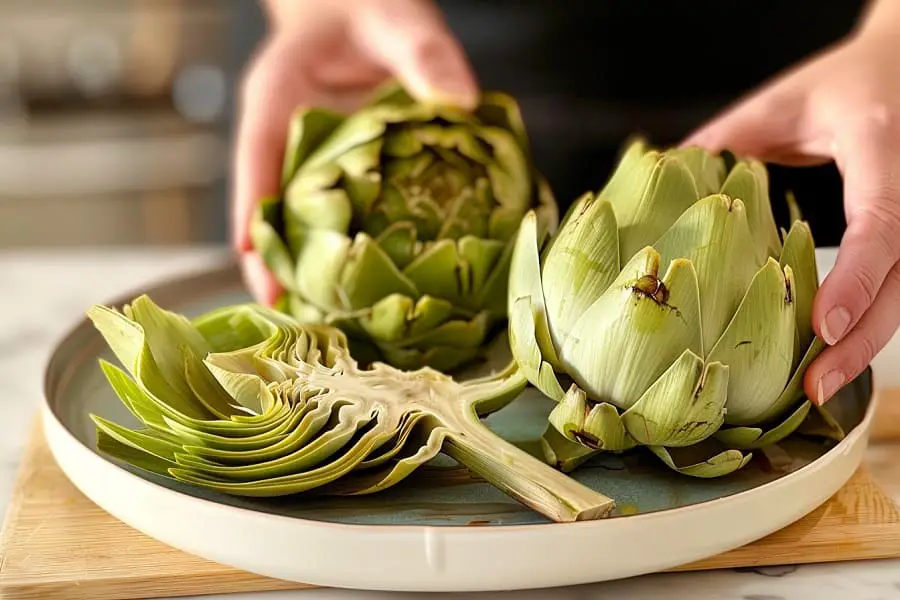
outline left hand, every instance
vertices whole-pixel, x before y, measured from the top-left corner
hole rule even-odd
[[[897,51],[897,37],[888,33],[863,31],[785,74],[725,112],[684,141],[685,145],[699,145],[714,151],[726,148],[770,162],[788,165],[812,165],[834,160],[843,177],[846,229],[833,270],[826,276],[813,304],[813,329],[829,345],[807,370],[803,384],[807,395],[820,405],[865,369],[900,327],[900,55]]]

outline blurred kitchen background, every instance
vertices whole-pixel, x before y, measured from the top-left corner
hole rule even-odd
[[[229,144],[232,133],[235,83],[264,26],[255,0],[0,0],[0,248],[118,245],[173,245],[226,242]]]

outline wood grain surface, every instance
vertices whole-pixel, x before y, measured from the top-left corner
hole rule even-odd
[[[119,522],[81,494],[58,468],[46,444],[40,426],[37,422],[21,466],[0,539],[0,597],[4,600],[118,600],[306,588],[310,586],[261,577],[218,564],[175,550]],[[900,455],[900,391],[884,394],[866,465],[828,502],[799,522],[751,544],[674,570],[696,570],[900,557],[900,512],[889,494],[900,499],[900,470],[894,457]]]

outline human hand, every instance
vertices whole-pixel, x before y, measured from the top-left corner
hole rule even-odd
[[[900,135],[900,64],[895,33],[874,28],[865,30],[785,74],[730,109],[685,140],[684,145],[696,144],[715,151],[726,147],[770,162],[791,165],[812,165],[834,160],[843,177],[846,229],[835,266],[823,282],[814,302],[812,317],[815,333],[829,345],[807,370],[803,386],[809,398],[820,405],[861,372],[892,337],[900,324]]]
[[[257,300],[271,306],[282,291],[252,246],[248,227],[255,206],[262,197],[279,193],[282,163],[290,118],[298,106],[321,106],[347,112],[360,105],[375,87],[389,78],[398,79],[412,95],[421,100],[438,100],[468,108],[477,102],[477,84],[463,52],[435,7],[428,0],[335,0],[325,3],[308,0],[268,0],[268,5],[275,27],[252,62],[240,91],[240,118],[234,159],[235,185],[232,201],[232,236],[246,284]]]

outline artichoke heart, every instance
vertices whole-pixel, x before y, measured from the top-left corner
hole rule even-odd
[[[404,372],[379,361],[363,369],[351,355],[347,337],[339,328],[320,324],[305,324],[279,311],[254,304],[227,306],[190,319],[157,306],[145,295],[119,309],[95,305],[87,314],[122,366],[101,360],[102,371],[119,398],[142,426],[134,430],[94,414],[99,451],[138,468],[176,481],[230,495],[257,497],[294,496],[310,492],[328,495],[367,495],[392,487],[440,453],[444,453],[524,505],[554,521],[590,520],[609,516],[615,502],[562,473],[492,432],[480,419],[512,401],[528,383],[514,364],[494,375],[460,381],[429,367]]]
[[[251,241],[286,293],[275,307],[305,323],[330,324],[344,331],[361,361],[365,356],[408,371],[425,365],[447,373],[465,366],[483,354],[485,344],[507,324],[507,286],[512,247],[524,214],[534,210],[542,231],[553,232],[558,224],[558,207],[547,183],[532,165],[525,128],[516,102],[507,95],[487,91],[474,111],[418,102],[392,81],[359,110],[344,116],[322,108],[299,108],[291,122],[284,159],[281,193],[261,200],[251,222]]]
[[[754,450],[776,443],[800,428],[810,414],[819,415],[802,391],[803,372],[824,347],[811,328],[811,310],[819,284],[812,233],[792,205],[793,224],[781,237],[775,225],[764,164],[752,158],[710,153],[697,147],[654,149],[642,139],[632,139],[604,188],[578,197],[555,233],[543,234],[536,213],[528,212],[517,235],[511,263],[508,302],[510,309],[509,339],[514,358],[528,382],[556,401],[542,443],[546,461],[570,471],[596,453],[646,447],[672,469],[697,478],[722,476],[748,464]],[[827,434],[838,439],[843,434],[835,427]]]

